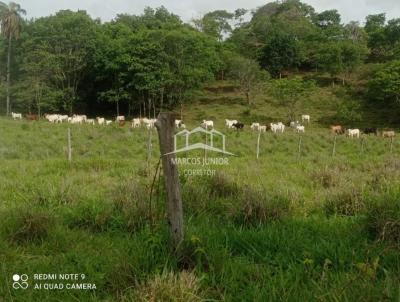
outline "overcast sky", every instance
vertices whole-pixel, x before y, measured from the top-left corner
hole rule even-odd
[[[22,6],[27,12],[29,17],[38,17],[52,14],[62,9],[80,10],[86,10],[93,17],[99,17],[104,21],[108,21],[113,18],[119,13],[140,14],[146,6],[155,7],[164,6],[169,10],[180,16],[186,22],[207,12],[218,9],[223,9],[231,11],[240,8],[253,9],[273,1],[263,0],[13,0]],[[373,14],[385,12],[389,19],[400,17],[400,0],[304,0],[304,2],[312,5],[317,11],[321,11],[329,9],[337,9],[342,16],[342,21],[347,22],[352,20],[363,21],[368,14]]]

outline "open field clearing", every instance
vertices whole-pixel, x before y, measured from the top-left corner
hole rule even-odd
[[[14,121],[2,118],[0,122],[0,201],[1,236],[0,247],[1,273],[4,279],[16,272],[32,275],[42,273],[85,273],[87,282],[96,284],[96,290],[53,291],[50,297],[46,291],[9,291],[6,283],[0,285],[0,295],[8,300],[29,301],[34,297],[43,301],[132,301],[149,300],[153,296],[182,301],[224,300],[228,301],[279,300],[313,301],[396,300],[399,296],[400,255],[399,251],[400,147],[395,139],[392,154],[389,150],[390,141],[374,136],[365,137],[363,153],[360,140],[337,136],[336,156],[332,157],[333,135],[326,129],[313,126],[302,136],[302,150],[298,156],[298,135],[290,129],[284,134],[262,133],[260,143],[260,158],[256,159],[257,134],[249,130],[239,131],[224,129],[221,122],[215,127],[226,134],[226,149],[237,156],[229,157],[229,165],[214,166],[215,176],[186,177],[183,171],[191,166],[181,166],[181,174],[186,232],[181,258],[176,259],[169,249],[167,228],[165,221],[163,182],[157,179],[151,205],[149,197],[159,154],[156,130],[152,133],[153,149],[149,170],[147,160],[148,130],[84,125],[80,126],[54,125],[43,122]],[[73,161],[68,163],[66,155],[68,126],[72,133]],[[187,126],[191,130],[199,123],[189,119]],[[203,153],[193,153],[193,157],[204,157]]]

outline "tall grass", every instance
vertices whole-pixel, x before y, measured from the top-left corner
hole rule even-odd
[[[239,133],[227,129],[227,150],[235,154],[226,166],[211,166],[218,172],[212,177],[192,177],[183,175],[183,170],[194,167],[180,166],[186,236],[177,255],[170,249],[163,179],[156,178],[151,205],[150,194],[154,171],[159,157],[157,142],[153,134],[153,158],[147,163],[147,132],[140,129],[110,127],[72,126],[73,162],[66,161],[66,125],[50,125],[44,122],[30,123],[0,119],[0,178],[0,258],[1,268],[0,297],[6,301],[356,301],[397,300],[400,274],[398,189],[400,182],[399,150],[397,141],[392,155],[388,151],[386,141],[379,137],[366,137],[364,154],[360,152],[360,141],[338,137],[336,157],[332,157],[333,138],[327,130],[313,123],[302,138],[304,150],[298,158],[298,135],[289,131],[283,135],[263,134],[261,138],[260,158],[256,161],[257,134],[247,129]],[[51,272],[61,273],[74,272],[87,274],[87,282],[97,283],[97,291],[65,291],[49,292],[32,290],[18,291],[10,289],[10,277],[16,272],[29,274]],[[196,104],[184,120],[190,129],[197,125],[197,114],[203,118],[216,117],[218,131],[222,129],[222,115],[229,111],[233,118],[237,114],[249,119],[285,116],[279,108],[265,108],[258,102],[248,112],[239,101],[216,106]],[[324,109],[315,113],[317,118],[323,118]]]

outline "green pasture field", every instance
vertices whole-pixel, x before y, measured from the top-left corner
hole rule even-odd
[[[153,129],[151,158],[148,162],[148,131],[144,129],[131,129],[127,126],[53,125],[43,121],[38,122],[16,121],[6,118],[0,120],[0,301],[400,301],[400,143],[396,138],[390,151],[390,141],[376,136],[363,136],[363,141],[337,136],[336,155],[332,156],[334,138],[327,127],[313,121],[301,138],[301,149],[299,154],[299,135],[290,129],[283,134],[264,133],[260,139],[260,157],[256,159],[257,133],[251,132],[248,126],[241,132],[224,129],[224,118],[229,118],[222,107],[212,111],[195,110],[184,119],[189,129],[195,128],[203,118],[217,121],[216,129],[226,134],[226,149],[236,155],[228,158],[228,164],[208,167],[216,173],[212,176],[196,177],[184,176],[184,170],[196,168],[190,165],[180,167],[186,239],[177,255],[171,251],[164,207],[163,179],[154,176],[159,156],[157,132]],[[34,289],[34,284],[46,282],[34,280],[34,274],[84,274],[84,282],[97,285],[95,290],[80,290]],[[13,288],[12,274],[28,274],[29,286],[26,290]],[[67,127],[71,127],[73,155],[71,164],[67,160]],[[249,118],[245,111],[242,119],[248,124],[258,111],[253,109]],[[204,152],[195,152],[186,156],[204,158]],[[207,158],[222,156],[208,152]],[[244,110],[237,104],[237,115]]]

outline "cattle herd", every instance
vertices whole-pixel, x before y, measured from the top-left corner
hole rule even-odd
[[[63,123],[65,122],[73,124],[108,125],[115,123],[122,127],[125,126],[126,122],[125,116],[117,116],[115,120],[108,120],[102,117],[96,117],[96,119],[91,119],[84,115],[75,115],[71,116],[58,114],[45,114],[43,117],[51,123]],[[376,128],[367,128],[362,131],[359,129],[347,129],[340,125],[332,125],[330,128],[331,132],[336,135],[347,134],[345,135],[351,138],[360,138],[361,134],[371,134],[380,135],[385,138],[391,138],[395,137],[395,132],[392,130],[382,130],[380,131]],[[285,124],[281,122],[273,123],[266,125],[262,125],[258,122],[254,122],[249,126],[252,131],[266,132],[269,130],[274,133],[284,133],[286,128]],[[145,118],[133,118],[131,125],[132,128],[139,128],[143,126],[149,129],[154,128],[157,119]],[[237,120],[233,120],[226,119],[225,124],[228,129],[244,130],[245,125]],[[305,126],[298,121],[292,121],[286,125],[298,133],[305,133]],[[202,120],[204,121],[199,125],[205,129],[214,128],[214,122],[210,120]],[[176,128],[186,129],[186,126],[182,120],[175,120],[175,124]],[[301,117],[302,123],[306,123],[309,124],[311,120],[310,115],[302,115]],[[34,114],[27,114],[26,117],[30,121],[39,120],[39,116]],[[15,120],[22,119],[22,114],[12,112],[11,116]]]

